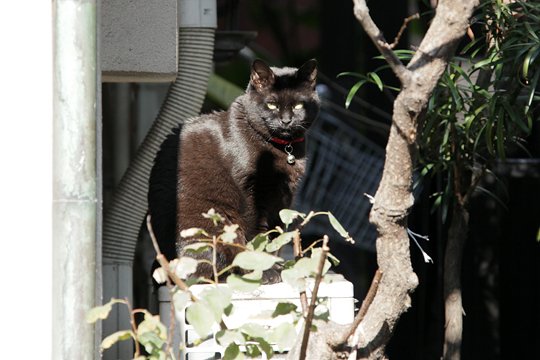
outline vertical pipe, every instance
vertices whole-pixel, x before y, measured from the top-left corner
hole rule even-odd
[[[53,359],[95,359],[94,326],[85,322],[85,314],[94,304],[96,297],[96,238],[98,221],[97,186],[96,132],[98,115],[97,106],[97,15],[97,0],[54,0],[53,4],[54,36],[53,85],[53,275]]]

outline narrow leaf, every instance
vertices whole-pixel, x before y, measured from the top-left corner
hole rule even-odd
[[[355,241],[339,222],[332,213],[328,213],[328,218],[333,228],[344,238],[348,241],[352,243],[356,242]]]
[[[110,335],[103,339],[101,343],[101,348],[104,349],[109,349],[111,346],[120,341],[126,340],[132,338],[134,338],[134,335],[132,331],[128,330],[121,330],[123,331],[118,331]]]

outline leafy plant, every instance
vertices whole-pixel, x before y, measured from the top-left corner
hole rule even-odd
[[[212,237],[205,229],[193,228],[182,230],[180,237],[196,237],[198,241],[186,246],[186,255],[168,262],[156,247],[161,266],[154,271],[153,277],[159,283],[169,283],[173,307],[177,313],[185,311],[187,321],[191,324],[199,337],[195,345],[213,336],[218,344],[224,348],[224,359],[240,359],[246,357],[257,357],[264,353],[270,359],[276,351],[286,351],[295,343],[301,322],[308,324],[304,328],[314,330],[312,319],[327,321],[329,313],[324,300],[317,297],[318,284],[325,279],[331,264],[339,261],[329,253],[327,236],[304,249],[300,246],[300,231],[314,216],[326,215],[334,229],[349,242],[354,241],[335,217],[330,212],[311,212],[307,214],[287,209],[282,210],[279,214],[284,227],[278,227],[256,236],[244,246],[236,243],[238,225],[226,223],[223,217],[212,209],[203,215],[221,229],[218,235]],[[272,268],[277,264],[283,267],[282,276],[283,281],[299,292],[303,308],[299,309],[297,305],[288,301],[278,302],[271,316],[277,319],[285,314],[291,321],[284,321],[270,330],[257,323],[246,323],[233,329],[226,325],[227,319],[234,310],[232,292],[252,292],[262,285],[263,272]],[[107,349],[117,342],[132,339],[136,344],[134,359],[176,359],[166,329],[157,316],[153,316],[145,310],[131,310],[132,328],[109,335],[102,341],[102,350]],[[220,246],[234,246],[243,249],[229,266],[219,270],[216,266],[216,252]],[[126,300],[112,299],[109,303],[92,309],[88,314],[88,321],[93,323],[108,316],[114,303],[129,304]],[[211,263],[214,270],[213,279],[193,277],[199,263]],[[284,246],[294,242],[296,259],[287,261],[275,254]],[[211,250],[213,260],[196,259],[188,255]],[[198,283],[210,284],[203,291],[195,296],[190,287]],[[306,291],[309,284],[315,282],[311,303],[308,309]],[[136,313],[144,313],[144,321],[137,326],[133,318]],[[144,347],[149,356],[141,355],[140,346]],[[218,282],[226,275],[225,283]],[[150,225],[150,232],[153,238],[153,232]]]
[[[473,178],[482,175],[496,158],[505,159],[510,148],[525,150],[523,139],[530,134],[540,97],[540,7],[538,2],[515,2],[507,3],[497,0],[487,0],[482,2],[472,21],[476,34],[471,36],[470,40],[450,62],[430,99],[424,116],[419,123],[418,134],[420,173],[424,176],[436,174],[445,174],[447,186],[440,192],[433,194],[435,207],[442,206],[444,219],[454,198],[459,201],[468,200],[470,193],[477,188],[479,180]],[[340,76],[353,76],[360,79],[349,91],[345,105],[348,106],[361,87],[367,84],[374,84],[380,89],[400,90],[383,84],[377,74],[388,69],[389,65],[384,65],[365,75],[349,72],[340,74]],[[410,50],[394,50],[395,56],[407,63],[415,53]],[[484,193],[495,196],[482,188],[478,189]]]

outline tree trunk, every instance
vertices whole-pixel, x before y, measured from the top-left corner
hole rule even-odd
[[[386,60],[402,84],[402,89],[395,102],[391,129],[386,151],[386,159],[382,178],[374,200],[373,208],[370,215],[370,220],[378,229],[377,248],[377,257],[379,268],[383,274],[378,291],[363,322],[359,326],[353,340],[357,345],[360,358],[378,359],[385,358],[384,349],[401,314],[411,306],[410,293],[417,287],[418,279],[411,266],[407,228],[407,217],[414,200],[412,194],[412,174],[415,163],[417,121],[456,47],[468,27],[468,22],[478,0],[444,0],[440,1],[433,21],[415,55],[406,67],[401,62],[393,53],[381,32],[371,20],[365,1],[355,0],[355,15]]]
[[[444,266],[444,288],[445,310],[445,323],[444,360],[459,360],[461,357],[461,349],[463,322],[463,313],[461,291],[461,271],[462,265],[463,249],[468,230],[469,214],[465,207],[457,201],[453,211],[452,219],[448,234],[448,238],[445,251]]]

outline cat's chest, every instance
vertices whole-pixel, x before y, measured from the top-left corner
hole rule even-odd
[[[303,176],[305,168],[305,159],[295,159],[294,164],[287,163],[287,155],[276,151],[262,151],[253,153],[253,157],[251,163],[248,167],[248,172],[245,178],[244,188],[249,196],[259,200],[264,198],[273,203],[277,202],[279,206],[288,206],[301,178]]]

